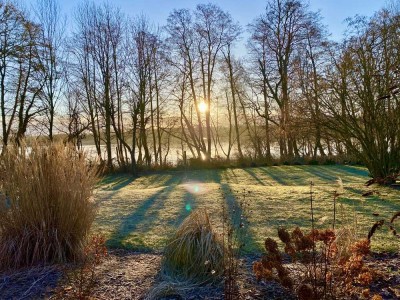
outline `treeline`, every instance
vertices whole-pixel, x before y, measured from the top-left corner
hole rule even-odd
[[[171,12],[164,27],[159,27],[143,16],[131,18],[112,5],[83,1],[75,11],[71,30],[66,31],[66,22],[55,0],[37,0],[33,14],[11,1],[0,0],[0,69],[2,136],[3,151],[11,143],[18,143],[27,135],[41,135],[53,140],[56,134],[65,133],[68,141],[80,145],[85,134],[92,139],[99,159],[111,170],[115,165],[129,167],[134,173],[138,166],[166,165],[171,148],[171,139],[180,141],[179,148],[191,157],[208,161],[221,157],[228,160],[244,158],[270,160],[276,155],[284,159],[304,157],[312,158],[351,154],[363,161],[375,178],[382,178],[399,171],[400,151],[400,114],[398,101],[400,62],[400,13],[397,5],[387,6],[370,18],[356,17],[348,20],[348,32],[341,43],[331,41],[319,14],[310,10],[303,0],[267,0],[265,11],[245,27],[240,26],[225,10],[213,4],[199,4],[194,10],[176,9]],[[245,42],[247,51],[243,54],[236,49]],[[246,31],[248,40],[241,40]]]

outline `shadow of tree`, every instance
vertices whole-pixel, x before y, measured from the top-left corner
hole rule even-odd
[[[354,176],[358,177],[363,176],[368,178],[369,176],[369,171],[365,169],[362,169],[351,166],[345,165],[340,165],[340,170],[341,172],[345,172],[353,176]]]
[[[393,214],[399,210],[400,206],[393,202],[382,199],[378,196],[372,196],[362,199],[340,198],[339,202],[355,208],[356,212],[371,216],[374,213],[380,213],[386,210],[393,213]],[[362,193],[362,191],[357,189],[347,187],[345,189],[350,191],[360,196]]]
[[[99,182],[98,186],[103,188],[103,190],[112,191],[116,191],[121,189],[134,182],[134,181],[138,178],[134,176],[129,174],[110,174],[112,175],[108,175]]]
[[[285,172],[280,171],[277,167],[260,167],[259,169],[264,172],[264,173],[270,177],[279,184],[282,185],[290,185],[290,184],[289,180],[285,179],[287,180],[283,179],[289,175]]]
[[[266,185],[255,173],[252,169],[248,168],[244,168],[243,170],[247,173],[255,180],[261,185],[264,186]]]
[[[169,223],[174,229],[178,228],[186,217],[189,216],[190,213],[197,208],[197,202],[196,195],[193,194],[187,191],[186,191],[182,197],[182,206],[177,215],[175,219],[171,220]]]
[[[325,170],[320,170],[318,166],[293,166],[293,168],[295,168],[303,172],[307,173],[311,175],[319,178],[329,183],[333,183],[336,179],[337,181],[338,176],[333,174],[328,174],[328,172],[324,169]]]
[[[230,185],[226,183],[221,183],[221,174],[222,170],[217,172],[215,172],[216,176],[216,182],[219,183],[224,203],[226,204],[226,213],[232,224],[238,238],[238,243],[244,243],[243,252],[248,253],[261,250],[261,246],[257,244],[249,225],[250,224],[247,216],[250,207],[246,207],[247,203],[244,198],[249,191],[244,190],[242,191],[234,191]],[[243,206],[240,205],[242,200]]]
[[[131,233],[136,231],[139,225],[144,225],[151,226],[151,224],[158,215],[164,204],[164,201],[177,185],[181,182],[182,178],[181,176],[172,176],[164,182],[165,188],[157,192],[146,199],[131,213],[123,218],[122,219],[120,224],[116,230],[112,234],[107,241],[107,246],[114,248],[137,248],[142,250],[146,247],[144,242],[145,236],[133,239],[130,243],[124,244],[124,241]]]

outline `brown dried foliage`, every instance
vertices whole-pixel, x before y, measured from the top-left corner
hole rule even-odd
[[[284,244],[285,253],[291,257],[292,261],[296,261],[301,266],[297,271],[301,274],[291,271],[283,265],[282,256],[278,249],[278,244],[270,238],[266,239],[265,244],[266,253],[261,260],[254,263],[253,270],[258,280],[273,280],[278,282],[295,292],[300,299],[325,299],[342,295],[357,296],[367,293],[369,284],[373,281],[374,274],[371,269],[365,266],[364,259],[369,253],[370,249],[370,243],[368,239],[361,240],[356,242],[348,249],[350,256],[346,257],[340,257],[337,250],[336,237],[335,233],[332,229],[320,230],[314,230],[307,234],[303,233],[300,228],[295,228],[290,234],[285,228],[279,228],[278,233],[279,238]]]
[[[370,240],[372,238],[376,231],[380,229],[384,226],[386,226],[393,235],[397,237],[400,237],[400,235],[398,234],[394,224],[395,220],[400,217],[400,212],[396,212],[392,217],[389,222],[385,222],[385,220],[381,220],[374,223],[370,230],[368,234],[368,240]]]
[[[273,239],[267,238],[265,241],[265,246],[266,252],[262,259],[258,261],[253,264],[253,270],[256,276],[257,280],[272,280],[276,281],[280,283],[284,286],[291,289],[293,286],[293,281],[289,276],[289,272],[283,265],[282,257],[278,249],[278,245]]]
[[[389,229],[393,234],[394,236],[399,237],[400,237],[400,236],[397,232],[397,231],[394,226],[394,221],[398,218],[400,218],[400,212],[396,212],[398,213],[395,213],[392,217],[390,221]]]

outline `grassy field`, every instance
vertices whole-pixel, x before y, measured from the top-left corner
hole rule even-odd
[[[99,208],[94,228],[104,234],[110,247],[120,247],[141,250],[157,251],[162,249],[166,241],[191,210],[201,207],[207,208],[216,227],[220,229],[222,204],[225,201],[230,210],[245,196],[249,204],[248,217],[249,222],[246,246],[246,250],[250,252],[261,251],[263,242],[266,237],[276,237],[278,226],[310,228],[310,181],[314,182],[314,203],[317,228],[331,227],[333,218],[333,191],[338,190],[341,194],[337,201],[337,223],[339,227],[345,224],[357,223],[357,231],[360,237],[366,237],[369,229],[375,221],[382,219],[388,220],[395,212],[400,210],[400,191],[385,187],[365,187],[364,183],[368,180],[368,171],[364,168],[348,166],[275,166],[265,167],[234,169],[157,172],[137,178],[126,175],[115,175],[104,178],[97,189],[95,195]],[[399,240],[390,235],[386,229],[380,231],[373,239],[373,251],[399,251]],[[363,193],[370,190],[378,191],[371,196],[362,198]],[[339,176],[343,183],[342,191],[337,182]]]

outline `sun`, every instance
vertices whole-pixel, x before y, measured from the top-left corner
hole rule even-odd
[[[205,102],[201,102],[198,104],[198,108],[200,112],[201,113],[205,113],[207,111],[208,107],[208,106]]]

